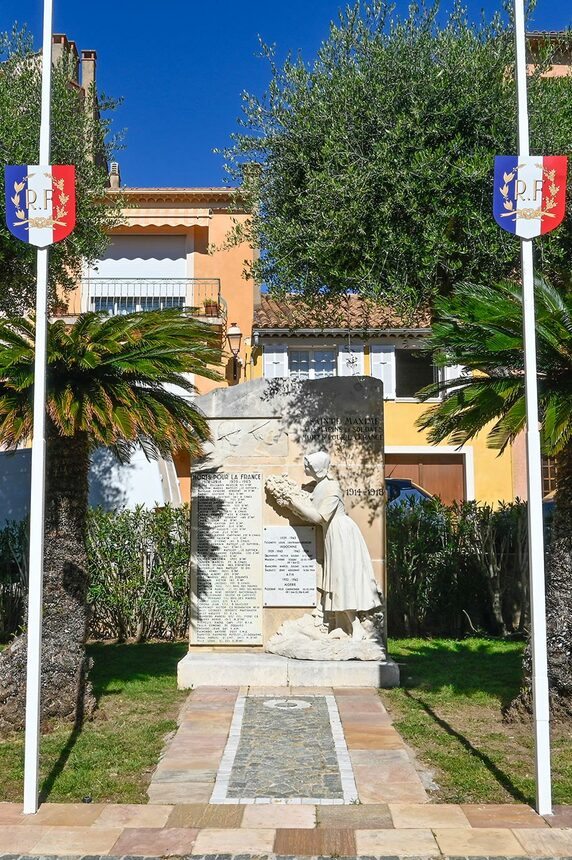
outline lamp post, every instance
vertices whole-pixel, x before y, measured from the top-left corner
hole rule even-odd
[[[230,327],[227,331],[227,338],[230,350],[233,356],[233,381],[238,381],[238,357],[240,349],[242,337],[242,332],[236,323],[232,323]]]

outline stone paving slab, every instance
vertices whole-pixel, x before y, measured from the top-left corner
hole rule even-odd
[[[332,857],[357,855],[355,830],[349,829],[329,829],[281,829],[276,831],[274,846],[276,853],[296,856],[327,855]]]
[[[233,806],[198,804],[161,809],[161,817],[168,815],[166,825],[151,827],[142,812],[149,811],[157,818],[158,808],[142,805],[139,817],[128,805],[103,807],[94,822],[68,826],[65,811],[73,814],[73,805],[62,804],[60,824],[48,826],[34,823],[0,825],[0,850],[18,856],[25,854],[37,857],[115,856],[184,856],[209,854],[228,855],[272,854],[305,857],[318,855],[348,857],[393,857],[420,856],[465,858],[486,857],[572,857],[572,828],[528,827],[471,827],[459,805],[396,804],[369,806],[326,807],[269,805]],[[107,821],[115,821],[116,827],[105,826]],[[5,852],[0,860],[8,860]]]
[[[175,855],[184,860],[296,860],[295,855],[281,855],[273,853],[259,853],[255,854],[245,853],[236,854],[228,853],[209,853],[211,854]],[[78,854],[76,855],[51,855],[49,860],[144,860],[163,860],[164,855],[86,855]],[[410,860],[469,860],[466,856],[452,856],[444,857],[440,854],[426,855],[396,855],[379,854],[375,855],[356,855],[348,856],[346,860],[401,860],[406,857]],[[546,860],[546,856],[516,855],[501,858],[497,855],[479,855],[469,859],[474,860]],[[38,860],[37,855],[25,854],[6,854],[0,853],[0,860]],[[332,855],[307,855],[307,860],[332,860]],[[572,854],[562,856],[559,860],[572,860]]]
[[[215,803],[248,802],[280,795],[280,784],[284,798],[295,794],[298,802],[306,803],[329,797],[336,803],[347,802],[357,794],[360,804],[377,805],[390,802],[419,803],[428,800],[425,789],[403,740],[394,728],[377,691],[370,688],[272,688],[215,688],[201,687],[192,692],[182,709],[178,729],[163,753],[148,790],[149,802],[153,804],[189,804],[209,801]],[[302,731],[295,746],[285,733],[283,739],[274,731],[268,754],[269,765],[266,769],[258,747],[268,740],[268,732],[259,727],[257,744],[250,743],[250,755],[246,754],[245,743],[236,759],[237,764],[242,762],[244,774],[237,776],[234,788],[230,779],[228,743],[239,703],[245,702],[249,710],[263,711],[262,701],[274,696],[282,699],[319,700],[332,695],[350,761],[345,763],[341,775],[344,786],[343,797],[339,797],[338,779],[323,755],[320,767],[318,736],[304,740]],[[301,780],[290,778],[290,771],[295,772],[296,758],[308,757],[308,784],[303,795],[292,793],[294,781],[299,785]],[[278,763],[284,763],[285,779],[278,780]],[[248,725],[242,731],[242,741],[247,741]],[[318,735],[321,739],[328,734],[325,730]]]
[[[359,804],[338,807],[328,806],[320,806],[317,810],[317,827],[322,828],[342,828],[365,829],[383,829],[393,827],[393,819],[389,806],[385,804],[373,804],[367,805]]]
[[[572,858],[572,806],[555,807],[554,816],[544,818],[524,804],[431,804],[408,749],[394,728],[375,690],[321,688],[280,691],[276,698],[304,698],[317,704],[327,696],[336,703],[332,712],[340,715],[334,732],[347,742],[345,767],[355,780],[360,802],[324,806],[314,801],[293,803],[293,797],[270,803],[267,797],[239,803],[234,798],[213,804],[212,795],[235,716],[236,702],[251,694],[238,689],[203,688],[192,693],[181,711],[179,728],[165,750],[149,789],[149,804],[43,804],[36,816],[24,816],[20,804],[0,803],[0,860],[22,860],[42,857],[91,860],[180,857],[192,860],[294,860],[298,858],[369,860],[388,858],[499,860],[503,858]],[[309,768],[317,758],[312,732],[295,735]],[[264,713],[262,701],[275,693],[271,688],[257,691],[250,701],[254,709]],[[257,736],[254,731],[251,746],[255,748]],[[287,743],[280,756],[288,756]]]
[[[522,804],[462,804],[461,809],[472,827],[477,828],[497,827],[506,828],[513,828],[548,827],[547,822],[531,808]],[[569,822],[572,827],[572,815]]]

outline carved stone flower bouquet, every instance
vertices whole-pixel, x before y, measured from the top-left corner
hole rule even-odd
[[[266,490],[271,497],[275,500],[276,504],[282,507],[290,507],[296,499],[307,501],[308,495],[299,485],[289,479],[287,475],[271,475],[266,479],[265,486]]]

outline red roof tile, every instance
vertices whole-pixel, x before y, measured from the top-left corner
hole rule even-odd
[[[424,329],[430,327],[430,312],[426,309],[419,309],[407,314],[398,314],[390,308],[370,300],[353,295],[343,296],[338,299],[321,300],[310,303],[298,298],[276,299],[263,294],[259,305],[254,308],[254,330],[277,329],[288,330],[294,333],[299,330],[311,331],[336,330],[351,330],[355,331],[419,329]]]

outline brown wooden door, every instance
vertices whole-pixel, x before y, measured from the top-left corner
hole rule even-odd
[[[386,454],[385,461],[385,472],[386,478],[399,478],[410,479],[431,494],[440,497],[443,502],[447,504],[465,499],[465,488],[464,459],[462,455],[450,454],[441,454],[437,453]]]

